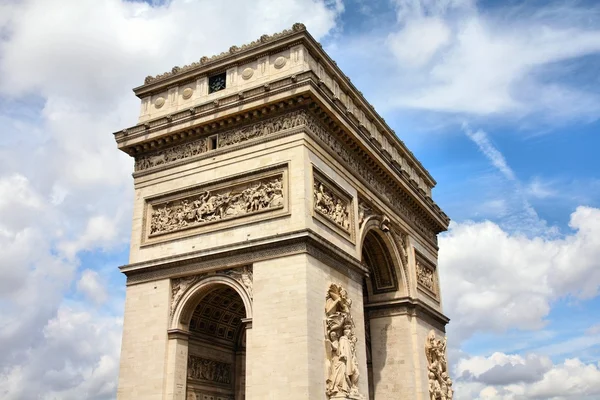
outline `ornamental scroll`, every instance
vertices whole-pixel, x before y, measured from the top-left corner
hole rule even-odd
[[[277,176],[266,177],[246,183],[213,190],[207,190],[172,201],[150,204],[150,220],[149,233],[150,237],[204,225],[212,222],[234,218],[269,210],[284,208],[283,178],[281,173]]]
[[[428,334],[425,346],[425,351],[428,364],[428,376],[430,400],[453,400],[453,394],[452,381],[448,375],[446,355],[446,338],[442,341],[437,338],[433,329]]]
[[[329,399],[364,399],[358,388],[359,372],[356,354],[356,347],[358,339],[355,333],[355,325],[350,310],[352,302],[347,296],[347,292],[341,285],[331,284],[328,290],[325,309],[326,319],[326,352],[328,364],[328,377],[326,381],[326,394]]]

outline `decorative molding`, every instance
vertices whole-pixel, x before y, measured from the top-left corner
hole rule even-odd
[[[442,340],[436,339],[435,331],[432,329],[428,334],[425,345],[425,352],[428,363],[428,377],[430,398],[433,400],[453,400],[453,394],[452,381],[449,376],[449,372],[447,367],[446,350],[446,337]]]
[[[230,385],[232,382],[232,364],[214,360],[207,359],[202,357],[190,354],[188,357],[188,361],[187,365],[188,369],[188,379],[208,382],[226,385]]]
[[[321,173],[313,166],[313,204],[314,216],[322,216],[329,224],[333,224],[337,229],[341,228],[347,238],[353,239],[353,221],[352,197],[323,174]]]
[[[347,297],[347,291],[340,285],[332,283],[328,289],[325,305],[326,342],[326,354],[328,366],[328,377],[326,381],[326,394],[329,399],[365,399],[363,395],[359,393],[358,382],[360,373],[356,353],[358,338],[355,333],[355,323],[351,314],[352,300]]]
[[[298,231],[283,235],[248,241],[241,247],[233,245],[213,248],[209,251],[200,251],[192,252],[175,257],[171,256],[153,260],[151,264],[143,263],[132,264],[120,267],[121,271],[127,276],[127,286],[140,283],[169,278],[201,274],[236,265],[240,266],[247,265],[260,261],[304,253],[308,254],[332,267],[357,282],[361,282],[367,271],[356,259],[334,246],[327,243],[325,239],[311,231]]]
[[[253,281],[253,273],[252,266],[245,266],[197,274],[196,275],[176,278],[171,278],[171,298],[170,317],[172,318],[174,313],[178,306],[184,294],[195,284],[210,276],[221,275],[228,276],[238,281],[245,289],[251,300],[253,297],[252,289]]]
[[[214,62],[240,52],[255,48],[261,45],[280,38],[294,34],[294,33],[307,30],[303,23],[294,23],[291,29],[287,29],[281,32],[270,35],[262,35],[259,39],[247,44],[240,46],[231,46],[229,51],[218,54],[211,57],[204,56],[199,59],[199,61],[182,67],[177,66],[173,67],[171,71],[154,76],[147,76],[145,79],[144,84],[150,84],[188,71],[203,65]]]
[[[152,153],[140,155],[136,157],[135,166],[135,171],[142,171],[164,165],[172,164],[178,161],[194,157],[205,153],[211,150],[215,150],[239,144],[254,139],[273,134],[305,124],[308,115],[306,110],[297,110],[252,124],[238,127],[217,134],[217,149],[209,149],[207,139],[208,135],[183,144],[178,145]]]
[[[389,184],[386,179],[374,173],[374,168],[362,160],[360,154],[349,147],[342,144],[344,141],[339,138],[334,136],[330,130],[323,127],[317,118],[307,118],[307,129],[339,157],[340,157],[350,170],[358,174],[374,192],[384,197],[391,204],[394,211],[412,226],[428,240],[434,244],[437,244],[437,234],[433,228],[418,214],[424,214],[424,212],[408,194]]]
[[[390,300],[372,302],[365,304],[366,315],[365,318],[373,319],[374,318],[388,318],[400,315],[409,315],[420,319],[441,331],[445,331],[445,327],[450,321],[446,316],[436,309],[422,300],[413,298],[408,296]]]

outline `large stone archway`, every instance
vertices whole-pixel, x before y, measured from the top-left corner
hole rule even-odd
[[[387,356],[384,351],[388,346],[387,330],[381,328],[381,320],[373,321],[369,310],[381,302],[387,302],[407,295],[407,283],[405,277],[405,272],[400,255],[392,235],[387,227],[383,226],[379,220],[371,220],[365,227],[363,231],[361,253],[362,262],[367,268],[370,275],[363,280],[363,298],[365,329],[365,336],[367,356],[367,370],[369,385],[369,399],[372,400],[383,395],[384,390],[379,387],[383,371],[387,366]]]
[[[246,346],[248,339],[248,331],[251,326],[251,269],[247,267],[237,270],[230,270],[208,276],[204,275],[181,278],[172,280],[172,321],[169,333],[170,341],[170,361],[169,366],[173,371],[172,379],[173,398],[191,400],[207,399],[222,400],[244,400],[246,396]]]
[[[195,309],[189,324],[190,335],[188,348],[187,399],[192,400],[203,399],[207,396],[216,400],[245,400],[245,365],[246,346],[244,321],[246,313],[242,299],[235,290],[223,284],[217,286],[204,296]]]

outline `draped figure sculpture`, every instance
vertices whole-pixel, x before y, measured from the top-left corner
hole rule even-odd
[[[329,399],[365,399],[359,392],[358,383],[360,374],[356,354],[356,344],[358,340],[354,330],[355,326],[350,310],[352,302],[347,296],[347,292],[341,285],[331,284],[328,290],[325,307],[326,349],[328,364],[328,377],[326,383],[326,393]]]

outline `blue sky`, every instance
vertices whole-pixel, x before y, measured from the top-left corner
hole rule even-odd
[[[0,342],[5,350],[0,357],[0,398],[110,399],[115,398],[125,281],[116,266],[127,264],[132,200],[131,159],[117,151],[111,132],[135,124],[140,103],[130,91],[147,77],[291,26],[302,21],[437,180],[433,198],[453,220],[450,230],[441,236],[439,265],[445,313],[449,316],[449,354],[458,399],[600,399],[600,157],[596,154],[600,144],[600,4],[596,1],[349,0],[172,1],[168,2],[63,0],[60,7],[46,0],[0,1],[0,247],[4,252],[0,270]]]

